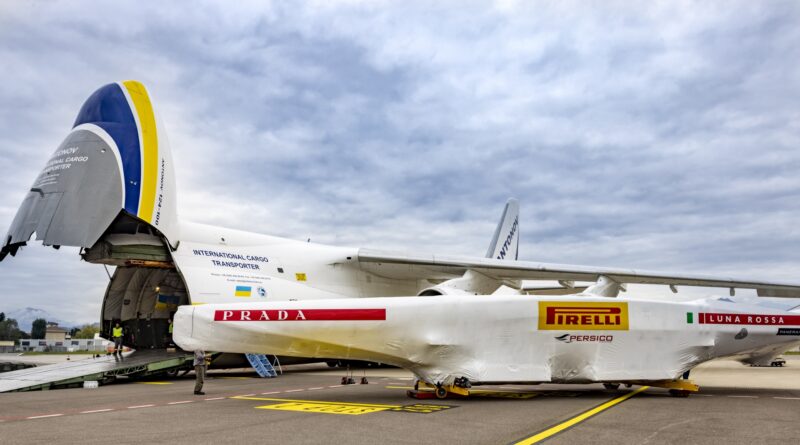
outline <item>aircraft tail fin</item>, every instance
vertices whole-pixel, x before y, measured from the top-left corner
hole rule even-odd
[[[108,84],[95,91],[83,104],[71,130],[44,167],[27,193],[5,237],[0,241],[0,261],[8,254],[15,255],[20,246],[24,246],[33,234],[46,245],[90,247],[99,239],[120,214],[124,213],[155,228],[173,245],[178,241],[175,193],[175,183],[171,153],[162,125],[156,115],[147,89],[139,82],[130,80]]]
[[[510,198],[507,202],[488,249],[486,256],[487,258],[516,260],[518,257],[519,233],[519,204],[518,200],[514,198]]]

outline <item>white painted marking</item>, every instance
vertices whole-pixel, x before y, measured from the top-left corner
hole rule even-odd
[[[85,411],[80,412],[80,414],[84,414],[97,413],[104,412],[113,411],[113,409],[99,409],[95,410],[91,410]]]
[[[772,397],[776,399],[787,400],[800,400],[800,397]]]
[[[188,401],[183,401],[169,402],[168,405],[173,405],[182,404],[191,403],[194,401],[190,401],[186,400]]]
[[[136,409],[150,407],[156,406],[153,404],[148,404],[146,405],[142,405],[132,406],[126,407],[129,409]]]
[[[736,395],[730,395],[727,397],[734,398],[758,398],[758,396],[754,396]]]
[[[32,416],[25,418],[28,419],[35,419],[46,418],[63,416],[64,414],[59,413],[59,414],[42,415],[38,416]]]
[[[247,394],[240,397],[252,397],[256,395],[255,393],[251,394]]]
[[[709,397],[713,397],[715,395],[707,394],[693,394],[693,396]]]
[[[262,395],[266,395],[277,394],[281,392],[282,391],[274,391],[270,392],[266,392],[260,394]]]
[[[213,398],[208,398],[203,400],[209,401],[218,400],[222,400],[226,398],[224,397],[217,397]]]
[[[336,388],[344,386],[342,385],[330,385],[332,386],[328,386],[328,388]]]
[[[284,392],[288,393],[304,391],[304,389],[295,389],[291,390],[287,390]]]
[[[308,390],[320,390],[325,388],[323,387],[311,387],[313,388],[308,388]]]

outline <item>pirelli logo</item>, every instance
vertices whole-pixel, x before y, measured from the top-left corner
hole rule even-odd
[[[627,302],[613,303],[577,302],[555,302],[539,301],[539,311],[538,326],[540,330],[629,330],[628,307]]]

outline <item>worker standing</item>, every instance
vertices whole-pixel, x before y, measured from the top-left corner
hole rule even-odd
[[[112,337],[114,344],[114,351],[113,355],[117,356],[121,358],[122,356],[123,329],[120,325],[119,322],[115,322],[115,324],[112,330]]]
[[[206,367],[206,358],[204,350],[194,350],[194,359],[193,363],[195,371],[196,377],[196,382],[194,390],[194,395],[203,395],[205,394],[202,389],[204,382]]]
[[[172,347],[173,345],[173,340],[172,342],[173,334],[173,321],[170,317],[169,321],[168,330],[168,334],[167,347]]]

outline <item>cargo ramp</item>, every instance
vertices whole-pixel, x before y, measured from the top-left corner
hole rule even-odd
[[[103,356],[99,358],[84,359],[49,365],[39,366],[0,374],[0,393],[5,392],[40,390],[45,390],[81,384],[86,381],[109,382],[120,376],[135,377],[141,377],[179,371],[183,369],[190,369],[194,357],[190,353],[165,350],[146,350],[136,351],[120,359],[113,356]]]

